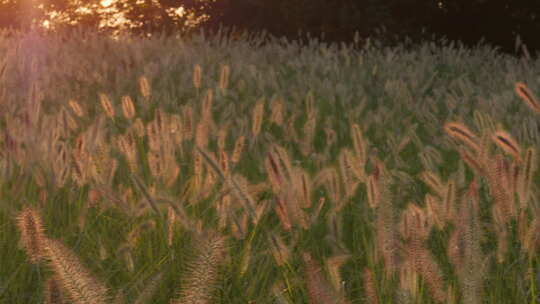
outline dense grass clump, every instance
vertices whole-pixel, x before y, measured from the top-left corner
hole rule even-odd
[[[262,45],[257,37],[236,40],[196,35],[188,39],[157,36],[143,39],[124,36],[115,39],[82,32],[77,39],[18,33],[0,36],[0,195],[0,301],[8,303],[479,303],[537,303],[539,294],[538,259],[540,213],[537,182],[538,102],[540,62],[517,61],[486,48],[473,50],[424,44],[413,50],[378,48],[368,42],[364,47],[310,43],[309,47],[276,40]]]

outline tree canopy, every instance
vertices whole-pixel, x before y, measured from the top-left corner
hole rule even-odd
[[[450,40],[460,40],[467,46],[473,47],[482,37],[486,43],[500,47],[502,51],[512,54],[517,33],[531,50],[540,50],[538,35],[540,31],[540,9],[535,0],[422,0],[333,0],[159,0],[109,0],[108,6],[103,5],[103,0],[49,0],[45,1],[29,0],[0,0],[0,27],[22,29],[41,26],[48,21],[48,28],[57,30],[80,26],[102,32],[125,30],[138,34],[156,33],[187,33],[198,30],[215,33],[220,27],[234,28],[239,31],[259,32],[264,30],[271,35],[303,40],[307,33],[330,42],[351,42],[356,32],[363,38],[371,37],[384,28],[387,41],[401,42],[406,35],[414,42],[424,41],[434,35],[439,38],[445,36]]]

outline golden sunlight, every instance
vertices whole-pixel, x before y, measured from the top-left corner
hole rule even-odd
[[[105,8],[110,6],[113,2],[113,0],[104,0],[100,2],[101,6],[105,7]]]

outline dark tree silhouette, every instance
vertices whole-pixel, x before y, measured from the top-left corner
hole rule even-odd
[[[517,33],[531,52],[540,50],[540,5],[537,0],[443,0],[439,2],[435,0],[332,0],[157,0],[118,0],[113,6],[123,13],[129,24],[129,31],[140,34],[160,32],[168,34],[178,33],[186,35],[200,29],[208,33],[215,33],[220,28],[233,29],[237,31],[264,32],[277,37],[281,36],[306,42],[307,33],[327,42],[351,42],[357,32],[362,39],[375,36],[389,46],[403,43],[406,36],[410,38],[411,43],[418,43],[429,40],[433,35],[437,38],[445,37],[450,41],[461,41],[466,47],[473,47],[484,37],[484,44],[500,47],[502,52],[513,53]],[[77,26],[103,31],[117,30],[113,26],[105,29],[99,25],[110,16],[101,12],[80,13],[72,0],[49,0],[40,8],[23,5],[33,2],[25,0],[0,0],[0,27],[27,28],[42,21],[47,12],[55,11],[60,15],[56,29],[64,29]],[[186,26],[191,18],[201,21],[195,29]],[[85,5],[97,7],[101,0],[86,0]],[[171,13],[180,7],[184,7],[185,15],[179,16]]]
[[[486,45],[499,47],[501,51],[510,54],[514,53],[514,47],[517,33],[530,51],[540,50],[540,40],[538,34],[540,30],[540,3],[535,0],[443,0],[441,9],[436,2],[428,0],[404,0],[395,3],[392,14],[399,24],[410,24],[409,29],[416,33],[423,27],[430,33],[440,37],[445,36],[448,40],[461,41],[465,46],[474,47],[483,38]]]

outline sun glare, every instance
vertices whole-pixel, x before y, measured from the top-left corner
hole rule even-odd
[[[113,0],[104,0],[100,2],[101,6],[105,7],[105,8],[110,6],[113,2]]]

